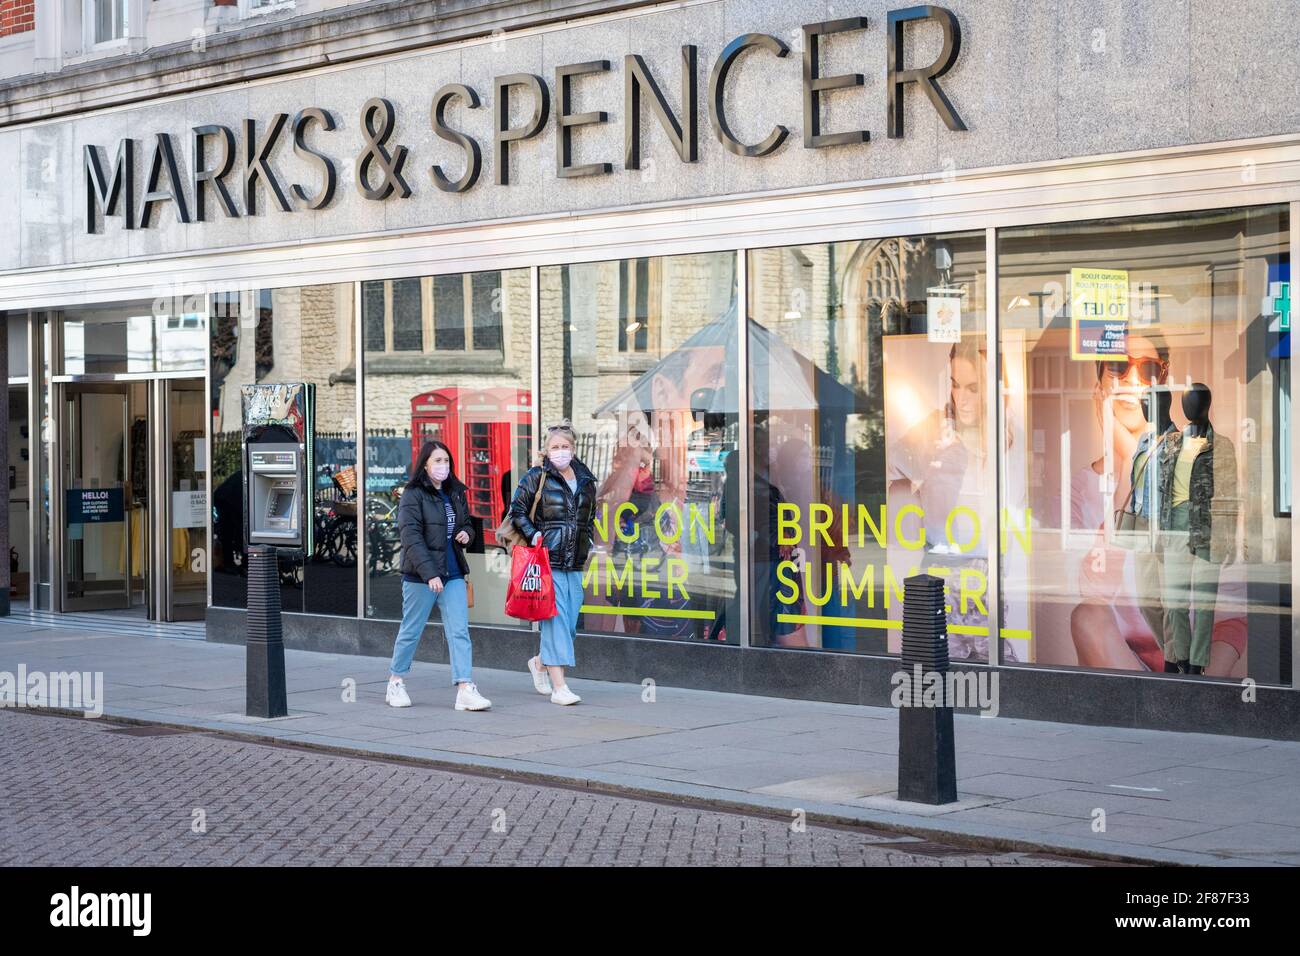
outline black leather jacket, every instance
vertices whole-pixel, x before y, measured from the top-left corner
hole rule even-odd
[[[596,479],[588,468],[575,458],[572,465],[577,484],[576,494],[572,494],[566,481],[548,461],[544,465],[531,468],[523,475],[512,499],[509,512],[517,530],[531,543],[535,532],[541,531],[553,570],[575,571],[583,568],[590,549],[596,492]],[[545,480],[533,523],[528,515],[538,488],[538,481]]]
[[[426,583],[436,576],[446,580],[448,572],[447,535],[447,517],[442,498],[428,481],[423,481],[420,485],[405,490],[401,496],[398,511],[398,523],[402,552],[400,569],[403,574],[414,574]],[[466,487],[458,481],[450,478],[442,484],[443,491],[449,495],[455,517],[454,535],[465,530],[473,540],[474,531],[468,508]],[[468,563],[465,559],[463,545],[453,540],[454,549],[464,575],[468,578]]]

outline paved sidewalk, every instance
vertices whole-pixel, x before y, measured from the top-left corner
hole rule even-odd
[[[727,810],[431,767],[361,754],[347,756],[203,730],[134,725],[0,709],[0,733],[8,759],[0,762],[0,875],[6,866],[492,865],[587,866],[725,866],[1076,867],[1088,862],[1058,854],[976,849],[864,828],[810,824],[799,829],[768,813]]]
[[[1300,863],[1300,743],[959,716],[956,721],[959,804],[936,808],[896,801],[897,716],[894,710],[657,687],[650,703],[640,685],[572,680],[584,703],[561,709],[534,692],[527,672],[480,670],[475,676],[494,707],[489,713],[456,713],[447,666],[416,662],[407,684],[416,706],[398,711],[383,705],[386,659],[287,651],[290,717],[268,721],[243,716],[245,657],[241,646],[54,629],[34,624],[0,623],[0,671],[103,671],[106,714],[123,718],[273,737],[308,745],[399,756],[549,778],[563,782],[791,812],[803,808],[813,819],[850,820],[922,834],[944,833],[1014,848],[1049,848],[1171,863]],[[355,682],[355,703],[344,699],[349,683]],[[1093,831],[1099,813],[1104,813],[1105,832]]]

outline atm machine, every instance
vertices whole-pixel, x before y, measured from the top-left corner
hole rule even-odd
[[[288,592],[297,596],[289,610],[302,610],[301,570],[313,547],[314,509],[312,479],[314,472],[312,457],[314,392],[310,383],[260,383],[241,387],[245,542],[258,549],[249,554],[248,627],[246,634],[246,715],[269,718],[288,715],[284,651],[279,613],[285,609],[286,565],[290,570]]]
[[[313,390],[307,383],[243,385],[244,493],[245,541],[250,545],[274,545],[286,558],[292,554],[298,564],[313,551],[314,510],[312,477],[314,473],[312,458],[313,436],[312,420]]]
[[[249,445],[249,543],[300,549],[307,547],[304,539],[303,500],[307,486],[302,450],[298,444],[278,443]]]

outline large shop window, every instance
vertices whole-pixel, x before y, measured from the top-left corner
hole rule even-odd
[[[897,653],[901,645],[903,580],[921,569],[943,577],[948,586],[950,654],[957,659],[988,660],[989,550],[996,540],[990,493],[995,485],[991,435],[986,412],[985,245],[982,233],[904,237],[756,250],[749,252],[749,354],[753,480],[751,507],[751,644],[769,646],[830,649],[868,654]]]
[[[741,512],[738,490],[738,334],[735,255],[731,252],[568,265],[540,269],[541,385],[544,424],[569,419],[579,438],[578,456],[597,478],[596,527],[592,553],[584,573],[585,601],[579,627],[589,632],[738,644],[739,640],[737,537]]]
[[[354,617],[357,613],[356,390],[354,284],[346,283],[214,294],[211,310],[211,405],[213,437],[213,530],[212,605],[243,608],[246,603],[245,550],[242,513],[241,386],[255,383],[306,383],[314,385],[314,552],[304,560],[280,557],[281,598],[283,610]]]
[[[999,306],[1008,448],[1002,486],[1004,514],[1011,516],[1002,578],[1004,602],[1019,633],[1012,641],[1019,662],[1175,673],[1290,684],[1291,562],[1289,391],[1288,210],[1272,206],[1011,229],[999,233]]]
[[[527,269],[364,282],[362,286],[366,451],[367,617],[401,618],[401,549],[397,519],[398,501],[424,441],[440,440],[450,448],[455,475],[466,484],[475,534],[467,554],[476,599],[469,616],[472,624],[519,624],[503,613],[509,568],[508,555],[495,536],[516,481],[532,456],[531,313],[529,273]]]
[[[71,375],[192,371],[202,373],[208,337],[207,301],[199,294],[62,309],[63,373]]]

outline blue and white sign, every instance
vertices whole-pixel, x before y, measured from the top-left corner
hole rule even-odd
[[[124,511],[123,488],[68,488],[66,492],[66,523],[70,525],[94,523],[108,523],[124,521]]]

